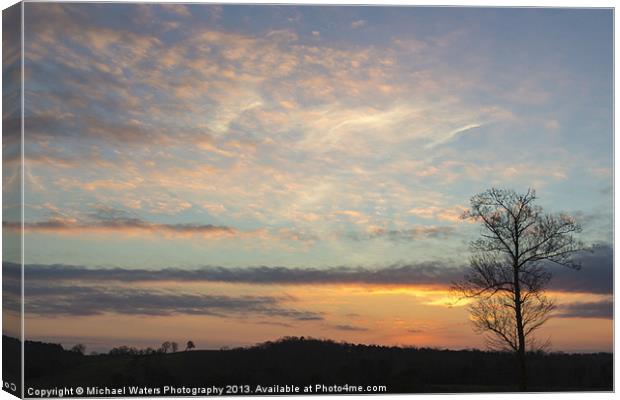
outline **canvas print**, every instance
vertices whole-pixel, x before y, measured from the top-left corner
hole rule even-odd
[[[513,392],[612,392],[613,376],[613,9],[305,5],[23,2],[3,10],[3,297],[3,390],[24,398],[166,396],[308,395]]]

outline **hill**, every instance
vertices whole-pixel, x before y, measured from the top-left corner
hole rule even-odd
[[[225,350],[200,350],[163,354],[123,354],[85,355],[65,350],[60,345],[32,342],[25,343],[26,359],[25,363],[26,387],[43,388],[62,386],[102,387],[113,388],[130,386],[155,388],[172,387],[198,387],[236,385],[247,385],[254,394],[258,386],[272,390],[271,394],[287,394],[278,391],[286,385],[325,385],[324,391],[334,385],[385,386],[387,393],[395,393],[514,391],[515,362],[513,354],[472,350],[461,351],[362,345],[323,340],[289,337],[251,347]],[[530,391],[613,391],[613,355],[608,353],[584,354],[539,353],[529,355]],[[19,341],[3,336],[5,354],[13,353]],[[126,397],[132,393],[121,393]]]

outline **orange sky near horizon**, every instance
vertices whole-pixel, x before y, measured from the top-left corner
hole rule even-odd
[[[293,306],[303,305],[304,309],[322,315],[322,320],[293,321],[283,318],[255,315],[235,315],[227,316],[191,315],[140,316],[109,313],[91,316],[58,316],[26,315],[27,338],[42,340],[46,338],[56,339],[66,347],[74,344],[72,340],[85,344],[90,350],[105,351],[114,346],[131,345],[139,347],[156,346],[166,340],[181,342],[192,339],[198,348],[215,349],[227,346],[246,346],[286,336],[300,336],[324,338],[355,343],[459,349],[474,348],[485,349],[486,345],[482,336],[474,332],[465,304],[452,297],[447,289],[396,285],[357,285],[353,284],[321,285],[257,285],[224,283],[194,284],[160,282],[156,289],[164,291],[255,296],[276,294],[286,299],[283,304]],[[581,352],[612,351],[612,320],[597,318],[582,319],[557,317],[552,319],[535,335],[543,340],[549,338],[551,342],[551,351]],[[548,296],[561,303],[596,301],[605,300],[610,296],[582,293],[550,292]],[[129,288],[140,288],[145,284],[123,284]]]

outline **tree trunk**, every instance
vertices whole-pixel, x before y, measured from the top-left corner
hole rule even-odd
[[[519,369],[519,391],[527,391],[527,373],[525,339],[522,315],[520,286],[518,269],[515,267],[514,271],[515,315],[518,339],[518,347],[517,354]]]
[[[519,350],[518,356],[519,368],[519,391],[526,392],[527,390],[527,371],[525,350],[524,348]]]

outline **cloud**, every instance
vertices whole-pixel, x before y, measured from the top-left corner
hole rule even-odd
[[[435,206],[428,207],[418,207],[410,209],[408,213],[417,217],[428,219],[436,219],[444,221],[455,222],[460,222],[464,220],[461,217],[466,208],[461,206],[457,207],[447,208],[443,208]]]
[[[450,142],[460,135],[471,130],[472,130],[480,127],[484,125],[480,123],[471,123],[464,126],[455,129],[449,132],[443,137],[429,143],[425,147],[429,149],[440,145],[445,144]]]
[[[112,234],[123,233],[131,235],[146,234],[160,234],[174,236],[190,236],[197,235],[206,238],[215,238],[225,236],[234,236],[239,232],[232,228],[208,224],[186,223],[170,224],[156,223],[148,222],[138,218],[117,218],[115,219],[81,222],[71,218],[52,218],[42,221],[24,223],[24,229],[29,232],[47,233],[73,234],[78,235],[86,233],[110,233]],[[21,224],[13,222],[3,222],[3,227],[8,229],[17,230],[21,229]]]
[[[24,229],[29,232],[69,234],[100,233],[113,233],[134,235],[143,234],[160,234],[170,236],[190,236],[197,235],[206,238],[228,236],[234,236],[240,234],[235,228],[210,224],[190,223],[157,223],[146,221],[132,213],[126,211],[105,206],[97,206],[94,211],[79,219],[60,213],[58,208],[48,205],[53,211],[53,216],[45,220],[24,223]],[[20,231],[22,225],[17,222],[3,222],[3,228]],[[191,207],[188,203],[184,208]]]
[[[550,131],[556,131],[561,128],[561,126],[560,122],[554,119],[552,119],[545,122],[545,127]]]
[[[368,328],[355,326],[350,325],[346,324],[339,324],[335,325],[331,325],[330,327],[331,327],[338,330],[350,332],[363,332],[368,331]]]
[[[575,270],[555,265],[551,265],[548,267],[553,276],[549,288],[553,290],[602,294],[613,294],[613,246],[606,244],[597,245],[591,252],[582,252],[575,256],[575,260],[581,263],[582,266],[580,270]]]
[[[400,263],[381,268],[346,266],[318,268],[304,267],[295,268],[279,266],[231,267],[211,266],[190,269],[172,268],[157,269],[133,268],[97,268],[57,264],[53,265],[29,264],[25,267],[26,282],[163,282],[167,281],[190,282],[216,282],[264,285],[319,285],[342,284],[379,285],[428,285],[446,287],[463,278],[467,267],[463,265],[453,265],[436,262],[420,262],[418,263]],[[582,263],[582,271],[577,271],[562,267],[548,267],[553,275],[548,289],[554,291],[576,293],[613,294],[612,280],[613,266],[612,248],[608,245],[601,245],[592,253],[586,253],[576,256]],[[21,275],[19,264],[3,262],[3,274],[6,279],[19,280]]]
[[[132,315],[141,315],[164,316],[177,314],[196,315],[208,315],[222,317],[257,316],[283,318],[298,321],[311,321],[324,319],[319,313],[283,307],[283,303],[292,299],[269,296],[229,296],[174,292],[161,290],[100,286],[55,285],[28,281],[25,287],[26,300],[25,309],[27,313],[48,316],[88,316],[106,313],[114,313]]]
[[[366,25],[367,21],[365,20],[360,20],[352,21],[350,25],[352,29],[357,29],[362,27]]]
[[[430,238],[442,238],[453,235],[455,228],[448,226],[416,226],[406,229],[387,229],[371,225],[364,231],[340,232],[333,234],[324,232],[324,238],[309,229],[284,227],[278,228],[266,228],[243,231],[227,226],[196,223],[157,223],[144,220],[135,213],[102,205],[97,205],[94,212],[83,213],[76,217],[60,212],[59,208],[52,205],[53,209],[52,216],[43,220],[24,223],[24,229],[28,232],[76,235],[87,234],[124,234],[130,236],[137,236],[147,234],[155,234],[174,237],[184,237],[199,236],[204,238],[259,237],[264,239],[312,243],[334,237],[351,239],[356,241],[382,239],[399,242]],[[165,194],[154,204],[150,204],[149,211],[153,213],[174,213],[192,208],[192,203],[176,198],[166,199]],[[343,216],[357,224],[366,225],[369,221],[369,217],[359,211],[346,210],[333,212],[337,216]],[[91,181],[86,189],[90,187],[110,187],[115,188],[133,185],[129,182],[119,182],[115,180]],[[135,199],[125,198],[122,202],[133,209],[139,209],[151,199]],[[220,204],[205,203],[201,206],[213,214],[220,214],[227,209]],[[20,223],[7,221],[2,223],[4,228],[19,231],[21,227]],[[319,217],[315,214],[295,216],[305,221],[314,222]],[[49,209],[50,204],[38,207]]]
[[[604,301],[592,302],[584,302],[564,304],[558,307],[558,312],[554,316],[562,318],[592,318],[613,319],[613,300],[602,300]]]
[[[182,17],[187,17],[191,16],[191,13],[186,5],[180,4],[161,4],[160,7],[167,11],[178,15]]]
[[[164,188],[173,190],[190,203],[203,204],[207,192],[212,203],[226,206],[220,217],[232,225],[250,222],[285,226],[299,223],[293,216],[313,213],[359,205],[365,209],[381,201],[399,209],[423,190],[413,176],[411,185],[402,185],[403,170],[395,167],[394,160],[424,158],[423,145],[438,140],[449,140],[457,129],[482,121],[503,119],[499,108],[468,106],[444,88],[463,87],[462,77],[453,78],[433,70],[434,56],[410,60],[409,53],[389,42],[387,46],[368,45],[340,46],[335,42],[301,41],[289,30],[266,29],[259,34],[224,29],[218,24],[195,23],[201,12],[186,18],[187,7],[176,5],[126,7],[126,18],[143,17],[144,24],[126,23],[122,17],[111,26],[94,6],[33,5],[29,15],[33,27],[28,52],[30,80],[37,89],[26,124],[30,138],[26,159],[32,158],[32,174],[41,178],[43,188],[59,197],[57,205],[79,193],[80,204],[111,201],[144,205],[149,212],[148,202],[161,202]],[[396,242],[429,235],[418,230],[377,233],[371,238],[383,237]],[[175,235],[189,227],[141,226],[123,229],[126,233],[156,230]],[[153,23],[183,22],[181,38],[164,34]],[[100,148],[107,165],[92,165],[93,156],[85,152],[93,147]],[[387,216],[368,214],[369,224],[386,227]],[[59,231],[79,233],[83,227],[78,223]],[[434,52],[432,45],[418,38],[425,52]],[[320,191],[319,182],[328,182],[331,192]],[[100,224],[95,229],[110,231],[109,223]],[[364,26],[365,20],[352,21],[354,27]],[[180,207],[167,207],[174,214],[184,210]],[[315,220],[315,231],[325,227]]]
[[[295,326],[294,325],[286,323],[273,321],[267,321],[269,320],[265,321],[261,321],[253,322],[253,323],[261,325],[277,326],[279,327],[292,328]]]
[[[413,265],[396,265],[379,269],[356,267],[336,267],[320,269],[316,268],[258,267],[233,268],[217,267],[207,267],[195,269],[181,269],[173,268],[156,270],[113,268],[107,269],[60,265],[28,265],[26,269],[26,281],[82,281],[101,282],[105,281],[132,282],[146,282],[169,281],[245,283],[266,285],[277,284],[380,284],[411,285],[447,285],[454,280],[459,279],[463,274],[462,268],[441,265],[440,263],[421,263]],[[17,264],[4,263],[5,271],[12,270],[15,275],[20,268]]]
[[[332,220],[334,210],[363,210],[366,226],[380,226],[384,230],[350,235],[357,240],[377,240],[355,258],[375,260],[389,252],[395,261],[412,256],[402,245],[392,254],[380,240],[402,243],[421,238],[444,238],[452,248],[460,245],[448,230],[425,231],[391,223],[408,219],[411,207],[437,206],[450,207],[463,202],[472,189],[499,182],[515,184],[564,180],[573,182],[575,171],[587,171],[585,157],[558,159],[545,143],[538,143],[526,155],[497,153],[496,148],[512,148],[516,141],[531,140],[529,118],[555,118],[570,126],[564,115],[547,115],[549,110],[529,108],[530,94],[553,87],[569,93],[572,84],[555,78],[567,74],[556,67],[541,75],[544,62],[533,66],[527,86],[509,61],[501,60],[501,66],[471,47],[477,36],[466,27],[454,26],[433,36],[416,25],[379,27],[373,36],[346,34],[300,9],[295,12],[308,28],[300,38],[282,26],[274,27],[272,17],[254,21],[248,29],[230,23],[238,18],[253,17],[205,6],[189,7],[190,17],[183,5],[110,5],[114,18],[96,5],[54,4],[29,4],[29,38],[25,56],[29,84],[26,153],[29,175],[38,179],[41,196],[30,196],[32,202],[51,201],[68,214],[94,203],[121,204],[148,212],[183,213],[198,225],[154,224],[146,213],[143,221],[119,221],[115,228],[109,221],[59,220],[34,222],[29,228],[76,234],[98,231],[107,233],[224,236],[232,234],[199,214],[200,203],[225,226],[288,227],[291,231],[272,236],[308,239],[320,236],[326,239],[330,232],[346,232],[354,215]],[[344,234],[326,243],[335,259],[351,259],[351,245]],[[297,253],[295,262],[324,260],[325,252]],[[363,27],[366,21],[351,17],[343,22],[345,30]],[[442,256],[443,244],[437,241],[421,251]],[[433,218],[449,220],[455,215],[437,213]],[[205,16],[205,12],[226,18],[219,22]],[[179,202],[168,201],[166,191],[172,192]],[[6,122],[14,132],[18,118]],[[320,30],[320,36],[310,36],[308,29]],[[100,150],[99,159],[91,156],[94,148]],[[519,94],[507,102],[506,93]],[[483,123],[473,134],[465,133]]]
[[[298,40],[298,35],[294,32],[293,31],[284,29],[285,30],[272,30],[268,32],[265,36],[266,37],[276,41],[289,42],[293,42]]]
[[[453,234],[456,228],[449,226],[418,226],[408,229],[387,229],[375,227],[364,233],[351,232],[346,236],[355,240],[365,240],[383,238],[395,242],[403,242],[415,240],[423,238],[444,238]]]

